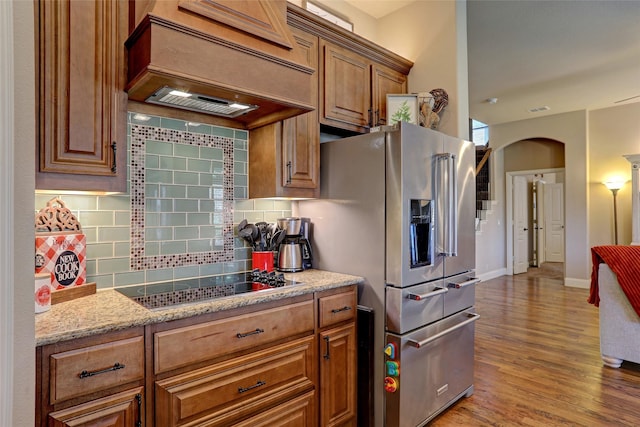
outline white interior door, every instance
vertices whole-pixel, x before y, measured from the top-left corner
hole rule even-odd
[[[529,222],[529,212],[527,200],[527,181],[525,176],[514,176],[513,191],[513,210],[514,214],[513,221],[514,248],[513,269],[513,274],[525,273],[529,266],[528,254],[529,242],[528,238],[529,234],[528,226]]]
[[[564,262],[564,251],[565,247],[564,228],[564,206],[563,183],[556,183],[554,184],[545,184],[545,204],[545,242],[545,260],[551,262]]]
[[[537,185],[536,200],[536,205],[537,231],[536,235],[537,243],[537,249],[536,258],[538,267],[545,262],[545,230],[544,203],[545,185],[543,181],[538,181]]]

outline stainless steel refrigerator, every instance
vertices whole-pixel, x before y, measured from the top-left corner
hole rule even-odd
[[[359,289],[359,304],[372,309],[374,320],[373,337],[372,426],[409,427],[424,425],[460,398],[473,393],[474,325],[479,316],[474,310],[475,286],[478,280],[474,278],[475,258],[475,152],[473,144],[427,128],[401,123],[395,127],[368,134],[321,143],[321,199],[296,202],[293,208],[296,215],[312,218],[314,268],[359,275],[367,278]]]

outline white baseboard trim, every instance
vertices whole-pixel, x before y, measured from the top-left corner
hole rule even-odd
[[[582,288],[586,289],[590,289],[591,284],[590,280],[573,278],[569,278],[565,277],[564,280],[564,285],[568,287]]]
[[[495,278],[508,274],[506,268],[502,268],[495,270],[479,274],[476,274],[476,277],[482,281],[486,281]]]

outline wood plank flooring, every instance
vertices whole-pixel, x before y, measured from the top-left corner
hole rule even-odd
[[[476,308],[481,317],[476,323],[474,395],[462,399],[430,423],[431,427],[458,426],[640,426],[640,365],[624,362],[620,369],[604,367],[600,358],[598,309],[587,302],[588,290],[564,287],[561,280],[539,277],[534,272],[515,276],[505,276],[480,283],[476,292]]]

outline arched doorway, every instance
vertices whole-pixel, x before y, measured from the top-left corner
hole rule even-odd
[[[507,274],[531,273],[544,277],[559,279],[564,278],[564,254],[565,250],[564,239],[564,144],[554,140],[542,138],[517,141],[504,147],[504,163],[506,191],[507,237]]]

